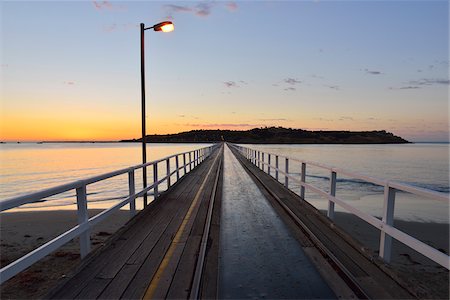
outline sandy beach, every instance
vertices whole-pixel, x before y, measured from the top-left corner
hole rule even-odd
[[[60,210],[58,211],[35,211],[4,213],[0,214],[1,226],[0,236],[1,240],[0,244],[1,262],[2,267],[15,260],[73,227],[77,224],[77,216],[75,210]],[[29,268],[11,279],[1,286],[0,294],[2,299],[9,299],[42,298],[53,285],[62,277],[69,273],[80,261],[78,240],[73,240]],[[125,224],[129,218],[129,212],[125,210],[119,210],[103,222],[95,226],[91,234],[92,245],[93,249],[102,245],[114,232]],[[89,210],[90,216],[98,214],[101,210]]]
[[[1,265],[3,266],[20,257],[72,227],[76,224],[76,212],[69,210],[62,211],[18,212],[1,214]],[[47,292],[59,279],[67,274],[80,262],[78,244],[76,240],[70,242],[58,250],[2,285],[1,290],[2,299],[19,298],[36,298],[43,297]],[[391,268],[399,272],[401,278],[421,292],[421,298],[435,298],[448,299],[449,292],[448,285],[448,271],[425,258],[405,246],[395,243]],[[441,251],[448,253],[449,249],[449,224],[433,223],[425,223],[402,221],[396,221],[395,226],[430,244]],[[365,246],[377,253],[379,240],[379,232],[371,226],[349,214],[337,212],[335,221],[337,225],[341,227]],[[120,210],[93,230],[91,235],[93,247],[100,247],[119,228],[128,221],[129,215],[128,210]],[[100,210],[90,210],[91,215],[97,214]]]

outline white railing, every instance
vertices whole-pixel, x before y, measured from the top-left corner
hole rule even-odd
[[[74,227],[55,238],[4,267],[0,271],[0,284],[4,282],[70,241],[76,237],[80,237],[80,254],[82,258],[90,252],[91,248],[90,231],[92,227],[105,219],[119,209],[129,203],[130,217],[133,217],[136,213],[136,198],[143,196],[153,189],[154,200],[159,196],[158,187],[163,182],[167,181],[167,190],[171,185],[171,177],[176,174],[176,180],[180,180],[180,170],[183,170],[183,176],[188,173],[208,157],[218,145],[216,145],[169,156],[150,162],[85,179],[24,195],[0,201],[0,210],[1,212],[72,190],[76,190],[78,225]],[[128,174],[128,178],[129,196],[119,202],[113,206],[90,218],[88,216],[86,187],[91,184],[123,174]],[[135,170],[143,168],[145,171],[148,166],[153,166],[153,183],[136,193],[135,190]],[[158,164],[166,164],[166,175],[162,178],[158,178]],[[171,171],[170,161],[175,159],[175,169]],[[182,157],[182,165],[178,162]],[[149,204],[144,202],[143,205],[145,207]]]
[[[425,189],[402,183],[388,180],[381,179],[325,165],[318,163],[296,159],[232,144],[230,145],[236,149],[248,160],[253,164],[275,178],[278,182],[279,173],[284,174],[284,186],[289,189],[289,180],[293,180],[300,185],[300,195],[301,199],[305,200],[305,189],[319,195],[328,200],[328,204],[327,215],[330,219],[334,219],[335,204],[337,204],[349,212],[355,215],[366,222],[380,230],[380,238],[379,255],[385,262],[390,262],[392,247],[392,238],[397,240],[446,268],[450,270],[450,257],[446,254],[428,245],[398,229],[393,227],[395,199],[396,191],[401,191],[410,193],[446,203],[450,202],[449,195],[447,194]],[[382,218],[381,220],[354,207],[336,196],[337,174],[358,179],[384,187],[384,201]],[[327,170],[329,171],[330,191],[326,192],[311,184],[306,182],[306,170],[307,166],[312,166]],[[289,162],[293,162],[301,164],[301,172],[300,180],[296,177],[289,173]],[[284,168],[279,168],[280,158],[284,160]],[[275,165],[272,165],[272,158],[275,158]],[[270,174],[273,169],[274,174]]]

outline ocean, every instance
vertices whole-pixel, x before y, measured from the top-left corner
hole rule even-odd
[[[0,144],[0,201],[9,198],[138,164],[141,160],[141,145],[137,143],[26,143],[16,144]],[[444,193],[449,193],[449,144],[433,144],[417,143],[396,145],[242,145],[256,149],[300,159],[317,162],[380,178],[398,181]],[[406,193],[398,192],[396,199],[395,217],[399,219],[428,222],[449,223],[449,205],[435,200],[425,199]],[[337,196],[358,208],[379,217],[383,206],[383,187],[352,178],[338,177],[337,184]],[[114,202],[124,198],[128,194],[127,174],[88,186],[88,200],[92,207],[108,207]],[[210,144],[147,144],[147,161],[153,160],[173,154],[207,146]],[[24,205],[17,210],[33,210],[73,208],[75,201],[75,191],[48,198],[48,201]],[[325,190],[329,189],[328,173],[316,168],[308,168],[306,181]],[[305,199],[321,210],[327,207],[327,201],[308,191]],[[299,175],[300,165],[290,164],[290,172]],[[142,174],[136,171],[136,188],[140,187]],[[293,191],[299,193],[300,187],[293,182],[289,185]],[[337,206],[336,211],[344,211]],[[160,170],[163,177],[164,171]]]

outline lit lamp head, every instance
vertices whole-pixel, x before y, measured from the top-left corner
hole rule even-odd
[[[165,21],[160,23],[159,23],[153,26],[154,31],[170,32],[174,30],[174,26],[172,22],[170,21]]]

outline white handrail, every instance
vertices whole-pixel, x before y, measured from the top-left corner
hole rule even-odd
[[[253,164],[264,171],[264,164],[267,170],[274,169],[276,178],[278,182],[278,173],[282,173],[285,177],[285,181],[284,185],[288,188],[288,179],[292,180],[298,183],[302,189],[301,196],[304,201],[304,189],[314,192],[329,201],[327,216],[332,219],[334,215],[334,203],[338,204],[347,211],[355,215],[366,222],[380,230],[380,257],[387,262],[390,262],[392,247],[392,238],[397,240],[446,268],[450,270],[450,256],[430,246],[398,229],[393,226],[395,195],[396,191],[402,191],[429,198],[443,202],[450,203],[450,199],[448,194],[417,187],[396,181],[386,180],[314,162],[292,158],[276,154],[253,149],[233,144],[229,144],[234,148],[240,152],[243,156]],[[333,191],[336,191],[336,180],[335,180],[337,174],[346,176],[358,179],[384,187],[385,195],[382,221],[376,218],[355,208],[343,200],[335,196]],[[306,168],[307,165],[318,167],[330,171],[330,193],[325,192],[317,187],[305,182]],[[289,173],[289,160],[297,162],[302,164],[302,175],[300,180],[296,177]],[[276,165],[274,166],[263,160],[266,155],[275,156]],[[286,160],[285,168],[283,171],[278,164],[279,157]]]
[[[214,145],[190,151],[182,152],[139,165],[133,166],[88,178],[83,180],[79,180],[39,191],[3,200],[0,201],[0,211],[5,211],[26,204],[31,203],[72,190],[76,190],[77,194],[77,203],[78,225],[70,229],[57,237],[11,263],[0,269],[0,284],[6,281],[52,252],[59,248],[74,238],[80,237],[80,251],[82,258],[89,253],[91,241],[89,235],[90,229],[96,224],[104,220],[114,212],[130,202],[130,215],[135,216],[135,199],[147,193],[153,189],[154,198],[159,197],[158,187],[161,183],[168,181],[168,189],[170,186],[170,177],[177,172],[176,181],[183,177],[207,158],[220,144]],[[86,186],[118,175],[128,174],[129,196],[104,211],[90,218],[87,217],[87,205]],[[153,166],[154,170],[158,168],[158,163],[170,160],[175,157],[177,162],[179,156],[184,156],[183,164],[171,172],[168,164],[167,174],[159,180],[157,172],[154,172],[154,182],[136,193],[135,191],[134,180],[135,170],[149,166]],[[187,153],[190,159],[193,152],[195,159],[185,160]],[[182,169],[184,170],[183,176],[179,176],[178,171]]]

